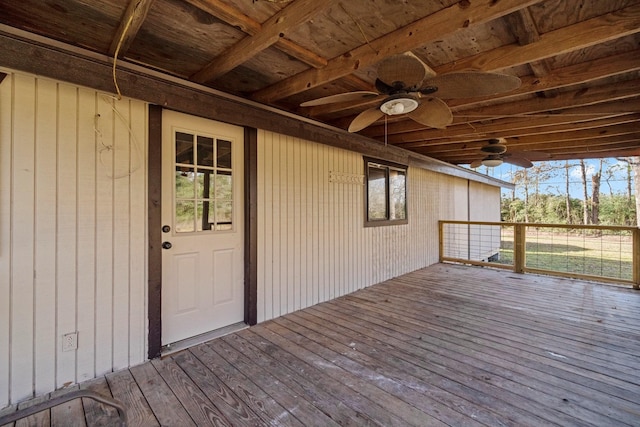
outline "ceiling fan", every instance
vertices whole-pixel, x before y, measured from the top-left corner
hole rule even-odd
[[[452,112],[442,99],[449,99],[488,96],[510,91],[519,87],[521,82],[518,77],[504,74],[484,72],[454,72],[438,75],[414,54],[408,52],[403,54],[393,55],[381,61],[378,66],[375,86],[378,92],[368,91],[357,91],[333,95],[312,100],[299,104],[303,107],[307,107],[342,102],[365,100],[382,95],[386,96],[378,106],[368,109],[357,115],[348,128],[348,132],[356,132],[365,128],[384,116],[406,115],[415,121],[426,126],[442,129],[453,122]]]
[[[507,153],[506,138],[494,138],[488,140],[488,143],[479,150],[486,156],[470,163],[470,168],[476,168],[483,165],[487,167],[494,167],[499,166],[504,162],[523,167],[524,168],[531,168],[533,165],[530,159],[539,160],[548,157],[542,153],[530,151],[531,152],[516,152],[514,151]]]

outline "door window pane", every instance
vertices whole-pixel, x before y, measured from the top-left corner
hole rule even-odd
[[[175,173],[174,177],[175,219],[174,231],[179,232],[207,232],[233,229],[233,217],[232,142],[227,140],[184,132],[175,132]]]
[[[195,205],[193,201],[176,201],[175,224],[175,228],[176,232],[191,232],[195,231]]]
[[[181,166],[177,166],[175,176],[175,195],[176,199],[193,199],[195,196],[195,179],[194,181],[195,174],[194,170],[195,169]]]
[[[199,136],[197,138],[197,151],[198,159],[197,164],[200,166],[205,166],[214,167],[214,139],[209,137]]]
[[[226,168],[231,169],[232,165],[231,150],[231,142],[226,140],[217,140],[217,167],[222,168]]]
[[[181,132],[176,132],[175,136],[176,152],[176,163],[187,164],[194,164],[194,137],[193,135]]]

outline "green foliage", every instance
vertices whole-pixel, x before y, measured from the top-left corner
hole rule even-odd
[[[566,204],[566,196],[541,194],[529,196],[528,205],[521,198],[502,197],[501,212],[502,221],[513,222],[524,222],[528,216],[528,222],[534,223],[565,224],[582,224],[582,217],[583,201],[575,198],[570,200],[571,219],[567,223]],[[600,194],[600,225],[613,225],[632,226],[636,224],[636,208],[634,196],[630,199],[625,195],[618,194],[608,195]]]

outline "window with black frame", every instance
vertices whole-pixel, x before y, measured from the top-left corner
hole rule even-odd
[[[408,223],[407,212],[406,183],[407,171],[407,167],[402,165],[396,164],[374,159],[365,158],[366,192],[366,202],[365,225],[370,226],[404,224]]]

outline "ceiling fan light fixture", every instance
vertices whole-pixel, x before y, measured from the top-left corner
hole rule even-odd
[[[380,107],[380,109],[384,114],[394,116],[392,115],[396,115],[405,114],[414,111],[419,105],[417,101],[411,97],[405,96],[401,97],[390,99],[383,103]]]
[[[503,164],[503,160],[501,158],[497,157],[490,156],[482,160],[482,165],[486,166],[487,167],[495,167],[499,166]]]

